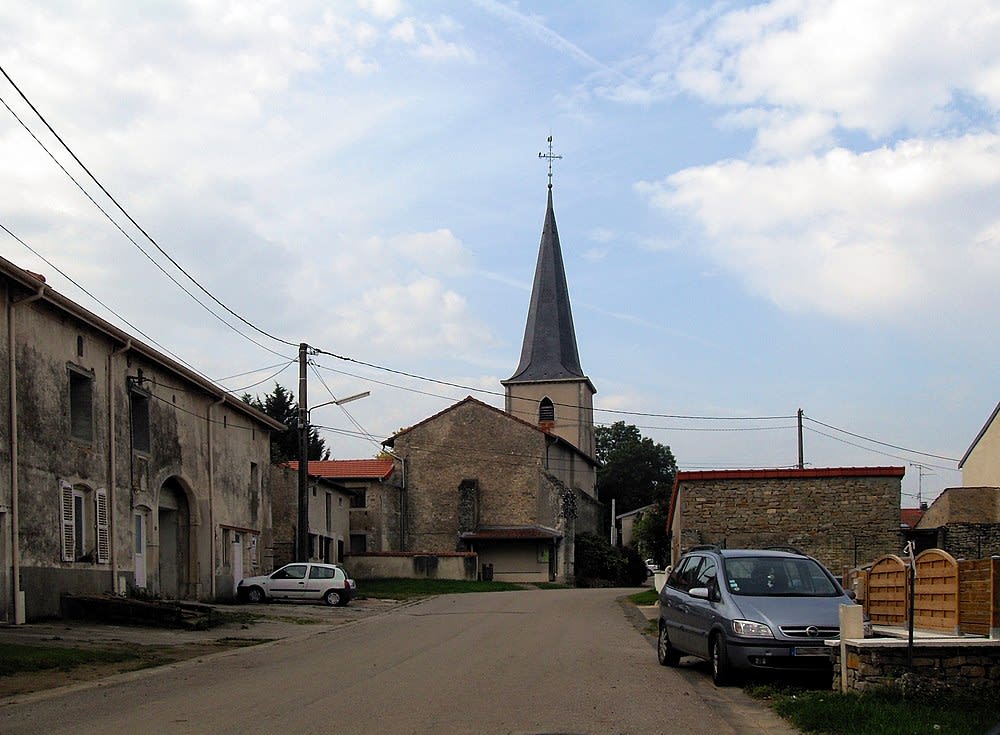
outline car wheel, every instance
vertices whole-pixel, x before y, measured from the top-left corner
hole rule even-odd
[[[341,604],[341,595],[339,591],[331,589],[327,591],[324,596],[323,599],[326,604],[330,606],[337,606]]]
[[[665,626],[661,624],[658,635],[657,656],[660,665],[673,667],[679,665],[680,656],[679,652],[673,647],[669,639],[668,632]]]
[[[713,683],[718,687],[723,687],[729,685],[732,681],[732,671],[728,659],[725,642],[721,634],[717,634],[712,637],[710,647],[710,656],[712,671]]]
[[[263,590],[259,587],[254,586],[247,591],[247,600],[251,603],[260,603],[264,601],[265,597]]]

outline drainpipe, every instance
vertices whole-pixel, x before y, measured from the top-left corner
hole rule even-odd
[[[108,357],[107,379],[109,426],[109,460],[108,483],[108,504],[110,509],[109,526],[112,584],[112,590],[117,594],[121,594],[118,589],[118,568],[116,536],[116,507],[115,502],[117,478],[116,469],[116,433],[113,369],[115,358],[125,353],[131,349],[131,339],[127,339],[125,345],[117,350],[112,350]]]
[[[224,403],[224,399],[220,399],[209,405],[207,415],[208,427],[208,475],[209,497],[210,555],[210,598],[214,603],[216,596],[216,555],[215,534],[214,507],[215,484],[214,461],[214,436],[212,416],[212,409]]]
[[[17,396],[16,370],[14,306],[30,303],[43,297],[46,287],[43,283],[35,293],[16,302],[8,291],[7,312],[9,367],[9,413],[11,472],[11,500],[12,580],[14,611],[14,623],[18,625],[25,623],[25,602],[20,582],[19,515],[18,509],[19,505],[18,466],[19,462],[18,447]]]

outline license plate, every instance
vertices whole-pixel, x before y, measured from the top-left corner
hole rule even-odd
[[[822,647],[794,647],[792,650],[792,656],[821,656],[830,657],[831,653],[831,649],[824,646]]]

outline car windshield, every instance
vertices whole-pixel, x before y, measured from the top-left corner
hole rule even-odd
[[[732,594],[750,596],[838,596],[840,592],[819,564],[810,558],[761,557],[731,557],[725,560],[725,575],[728,588]]]

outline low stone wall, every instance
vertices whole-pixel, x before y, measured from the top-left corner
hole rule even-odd
[[[478,555],[472,552],[409,553],[405,552],[373,552],[367,553],[347,554],[344,562],[352,577],[358,580],[388,578],[427,579],[476,580],[478,575]]]
[[[1000,696],[1000,640],[976,639],[927,639],[914,641],[912,667],[908,665],[907,640],[875,638],[871,639],[845,641],[847,682],[845,687],[841,675],[841,647],[835,646],[834,677],[833,690],[857,692],[893,686],[908,695],[931,695],[953,691],[977,691],[990,692],[989,696]]]

